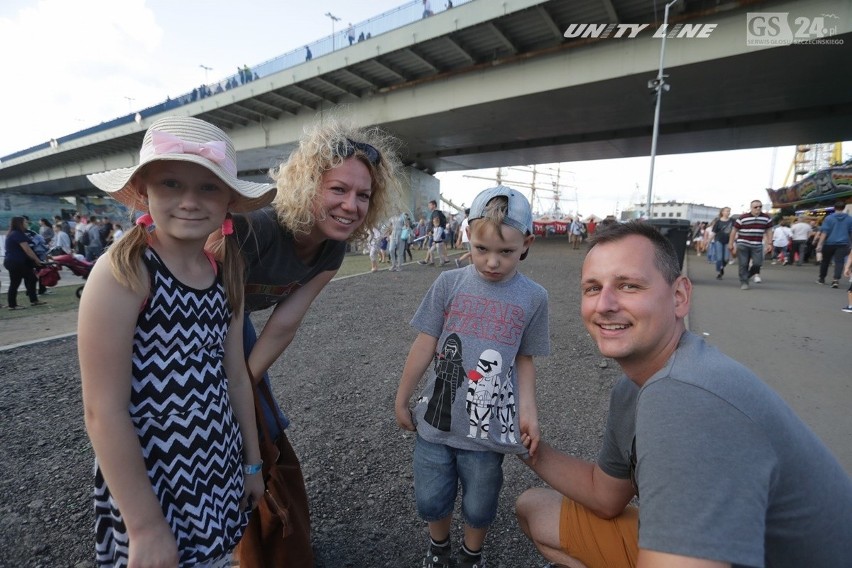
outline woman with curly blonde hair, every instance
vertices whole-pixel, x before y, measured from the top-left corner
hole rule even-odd
[[[337,117],[324,116],[304,132],[297,147],[286,161],[269,172],[277,186],[277,194],[272,206],[235,218],[234,227],[246,266],[245,307],[248,312],[274,308],[260,334],[256,335],[248,317],[244,319],[247,364],[255,383],[269,380],[266,372],[292,341],[304,316],[315,298],[334,276],[341,265],[348,242],[368,236],[371,230],[396,207],[401,194],[399,176],[402,166],[397,154],[398,140],[377,128],[356,128]],[[264,397],[259,397],[274,437],[279,435],[273,412],[278,413],[285,428],[288,422],[279,409],[265,408]]]

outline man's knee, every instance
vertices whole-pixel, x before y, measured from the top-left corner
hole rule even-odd
[[[530,538],[535,541],[540,540],[543,526],[554,527],[558,533],[559,519],[559,512],[562,500],[562,496],[557,492],[548,488],[530,488],[517,498],[515,509],[517,518],[522,531]]]

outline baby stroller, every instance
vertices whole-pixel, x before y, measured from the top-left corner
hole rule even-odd
[[[56,265],[57,277],[59,267],[64,267],[71,271],[74,275],[82,277],[85,281],[89,275],[95,263],[80,259],[71,254],[62,254],[51,257],[52,263]],[[85,283],[76,289],[76,296],[78,299],[81,297]]]
[[[59,273],[60,268],[55,262],[44,262],[36,271],[36,275],[38,279],[40,289],[44,289],[56,286],[58,282],[61,278]]]

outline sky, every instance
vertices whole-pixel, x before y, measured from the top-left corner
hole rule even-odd
[[[197,0],[4,0],[0,5],[0,44],[5,87],[0,92],[0,157],[138,110],[188,92],[200,84],[225,78],[247,63],[251,67],[326,36],[350,23],[361,22],[405,3],[400,0],[326,0],[306,2],[299,0],[244,0],[240,2]],[[743,210],[751,199],[767,200],[765,187],[782,187],[795,152],[791,147],[656,157],[653,201],[675,200]],[[646,199],[650,164],[649,157],[560,164],[561,208],[564,212],[604,216]],[[495,177],[496,169],[477,172],[438,173],[442,194],[458,205],[469,205],[477,192],[496,183],[467,176]],[[533,209],[549,210],[554,203],[540,190]],[[518,170],[504,174],[504,179],[528,181],[532,176]],[[844,157],[852,154],[852,143],[844,144]],[[327,12],[341,19],[334,25]],[[541,169],[555,172],[556,165]]]

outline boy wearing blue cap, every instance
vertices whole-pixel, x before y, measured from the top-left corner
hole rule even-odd
[[[469,229],[472,265],[441,273],[427,293],[410,324],[419,331],[406,360],[395,403],[395,416],[400,427],[417,433],[414,455],[414,481],[418,514],[428,523],[431,540],[422,567],[438,568],[451,566],[453,557],[450,544],[452,516],[459,480],[462,486],[462,514],[464,518],[464,540],[456,558],[456,568],[485,568],[482,547],[488,528],[496,516],[499,494],[503,482],[502,463],[504,454],[535,455],[540,435],[535,399],[535,368],[532,357],[549,354],[548,295],[544,288],[517,271],[518,263],[526,257],[534,239],[531,206],[522,193],[502,185],[481,192],[470,207]],[[409,408],[410,397],[431,363],[432,369],[414,409]]]

